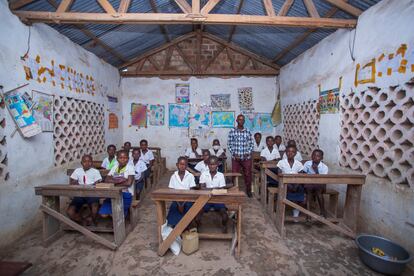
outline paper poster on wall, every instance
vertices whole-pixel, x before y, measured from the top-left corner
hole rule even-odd
[[[108,111],[111,112],[116,112],[118,108],[118,99],[117,97],[107,96],[108,102]]]
[[[250,87],[245,87],[243,88],[239,88],[238,90],[239,104],[240,110],[245,111],[252,111],[253,109],[253,99],[252,88]]]
[[[117,129],[118,127],[118,118],[116,114],[111,112],[110,114],[109,112],[109,124],[108,129]]]
[[[281,105],[280,94],[279,92],[277,99],[277,100],[273,109],[272,114],[272,122],[274,126],[281,124],[282,120],[281,109]]]
[[[272,115],[271,113],[245,113],[245,127],[254,133],[256,132],[265,133],[269,133],[269,134],[273,132],[273,128]]]
[[[216,110],[227,110],[231,108],[230,94],[214,94],[210,96],[211,98],[211,107]]]
[[[235,119],[235,115],[234,111],[213,111],[212,114],[212,127],[215,128],[232,128],[234,127]]]
[[[34,105],[33,111],[33,115],[43,132],[53,132],[53,106],[54,96],[41,92],[32,90],[32,98]]]
[[[208,129],[210,128],[211,114],[211,107],[206,105],[201,105],[193,104],[195,105],[191,105],[190,112],[190,129]]]
[[[190,106],[189,104],[176,104],[170,103],[169,106],[169,127],[184,127],[188,128],[189,126]]]
[[[165,123],[165,106],[163,105],[150,105],[149,113],[148,115],[148,119],[149,125],[154,126],[163,126]]]
[[[22,97],[18,92],[14,91],[9,93],[4,94],[4,98],[6,105],[18,128],[21,133],[24,137],[31,137],[38,134],[42,132],[41,127],[37,124],[36,120],[33,115],[31,108],[33,104],[25,98]]]
[[[189,103],[190,101],[190,88],[189,84],[176,84],[176,88],[175,86],[176,92],[176,103]]]
[[[141,104],[131,103],[131,124],[132,126],[145,127],[147,126],[147,106],[143,104]]]
[[[319,101],[318,105],[319,113],[322,114],[338,113],[339,111],[340,95],[340,91],[342,83],[342,77],[340,77],[339,80],[339,84],[337,88],[322,91],[321,89],[321,85],[319,85]]]

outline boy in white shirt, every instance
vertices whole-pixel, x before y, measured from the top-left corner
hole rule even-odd
[[[134,193],[134,181],[135,171],[133,165],[129,161],[129,153],[125,150],[121,150],[117,152],[117,157],[118,165],[112,168],[109,172],[105,179],[105,182],[112,183],[116,186],[121,186],[125,188],[122,190],[124,214],[126,216],[130,207]],[[111,199],[105,199],[98,213],[103,217],[107,217],[112,215]]]
[[[275,142],[274,147],[280,152],[284,152],[286,149],[285,145],[282,144],[282,137],[280,135],[276,135],[275,138]]]
[[[303,171],[308,174],[328,174],[328,167],[322,162],[324,153],[319,149],[315,149],[312,153],[311,160],[305,162]],[[326,185],[320,184],[312,184],[308,185],[307,184],[305,189],[307,193],[308,201],[313,195],[317,199],[320,209],[322,216],[326,217],[326,212],[324,202],[323,194],[326,189]]]
[[[198,146],[198,140],[195,138],[191,138],[191,147],[186,149],[185,154],[185,156],[189,158],[189,159],[200,158],[201,158],[202,154],[202,152],[200,148]],[[196,162],[189,162],[188,165],[191,169],[193,169],[195,168]]]
[[[185,190],[189,190],[196,187],[196,185],[194,177],[191,173],[187,171],[187,158],[182,156],[178,158],[176,166],[178,170],[174,172],[170,179],[168,187],[172,189]],[[167,217],[168,225],[175,227],[188,211],[192,206],[192,202],[172,202],[170,206],[169,211]]]
[[[262,137],[261,133],[258,132],[254,134],[254,140],[255,140],[253,144],[253,151],[256,152],[261,152],[264,148],[265,146],[263,142],[262,141]]]
[[[298,161],[302,161],[303,159],[301,153],[297,150],[297,146],[295,141],[293,140],[289,140],[291,141],[288,141],[287,147],[292,146],[296,148],[296,156],[295,154],[294,159]],[[286,151],[283,156],[283,159],[286,159],[287,157]]]
[[[277,167],[279,168],[279,172],[283,174],[295,174],[303,172],[303,166],[301,162],[295,159],[296,153],[296,147],[292,145],[288,145],[285,153],[287,157],[286,159],[283,159],[278,162]],[[291,183],[288,187],[287,199],[302,205],[304,205],[305,198],[304,197],[304,189],[303,185],[295,185],[297,184],[291,185]],[[299,217],[299,211],[294,208],[294,217]]]
[[[108,157],[106,157],[103,161],[101,165],[101,167],[107,170],[111,170],[112,168],[118,164],[116,158],[115,153],[116,155],[116,146],[114,145],[108,145],[107,149]]]
[[[142,161],[141,156],[141,150],[138,148],[134,148],[132,152],[132,157],[133,157],[129,162],[134,168],[135,172],[135,176],[134,177],[135,181],[134,185],[135,185],[137,199],[139,199],[140,198],[140,194],[143,189],[144,185],[144,176],[147,169],[147,167],[144,161]]]
[[[220,145],[220,141],[218,139],[214,139],[212,144],[212,148],[209,149],[210,153],[211,156],[215,156],[221,158],[225,158],[226,156],[225,152],[224,151],[221,147]],[[220,172],[224,172],[224,166],[223,162],[219,161],[218,171]]]
[[[149,177],[151,170],[152,167],[155,159],[152,151],[148,149],[148,144],[147,140],[144,139],[140,141],[141,156],[141,160],[144,161],[147,167],[147,169],[145,173],[145,178]]]
[[[127,141],[125,142],[124,143],[123,150],[125,150],[128,154],[129,159],[132,159],[131,144],[131,142]]]
[[[262,160],[265,161],[270,161],[280,159],[280,155],[278,150],[274,147],[274,140],[272,136],[268,136],[267,138],[266,136],[266,147],[262,150],[260,155]],[[277,187],[278,183],[277,180],[274,179],[270,177],[267,177],[267,183],[268,187]],[[277,174],[277,168],[270,168],[269,170],[276,174]]]
[[[215,156],[211,156],[208,161],[209,170],[203,172],[200,177],[200,185],[202,189],[218,189],[227,188],[226,186],[224,174],[217,171],[218,165],[218,158]],[[212,203],[207,203],[204,207],[204,212],[208,212],[212,209],[215,211],[221,212],[220,213],[222,221],[222,229],[223,233],[227,233],[227,223],[228,219],[227,210],[224,204]],[[201,220],[201,213],[198,218]]]
[[[69,206],[67,210],[68,217],[79,223],[89,224],[94,223],[96,224],[96,219],[99,207],[99,198],[89,197],[74,197]],[[99,171],[92,167],[93,163],[92,155],[84,155],[81,160],[82,167],[75,169],[70,178],[70,185],[93,185],[101,181],[102,179]],[[91,215],[83,219],[79,212],[84,204],[87,204],[91,210]]]
[[[194,169],[201,173],[202,173],[209,170],[208,161],[210,157],[210,152],[207,150],[203,150],[203,160],[197,163]]]

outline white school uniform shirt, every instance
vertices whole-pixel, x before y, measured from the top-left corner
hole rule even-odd
[[[78,182],[79,185],[92,185],[96,182],[102,180],[102,178],[99,171],[98,170],[94,168],[90,168],[90,169],[86,171],[82,168],[76,168],[70,177]]]
[[[312,160],[308,160],[310,161],[305,162],[303,171],[308,174],[315,174],[315,172],[313,168],[312,167]],[[318,165],[318,173],[321,174],[328,174],[328,166],[321,161],[320,162]]]
[[[206,165],[203,159],[202,161],[198,162],[194,168],[201,173],[206,172],[204,171],[209,171],[209,168],[207,164]]]
[[[113,169],[111,168],[118,165],[118,163],[115,156],[112,160],[113,161],[109,161],[109,157],[106,157],[103,161],[101,165],[101,167],[106,169],[107,170]]]
[[[204,183],[206,184],[206,188],[221,188],[226,186],[224,174],[220,172],[217,171],[213,178],[212,179],[210,171],[206,171],[202,173],[200,177],[200,183]]]
[[[142,150],[141,152],[141,156],[140,159],[145,162],[145,164],[149,165],[151,161],[155,159],[152,151],[150,150],[149,150],[144,154]]]
[[[213,156],[220,157],[224,152],[225,151],[221,148],[218,149],[217,154],[213,148],[210,148],[209,151],[211,156]]]
[[[277,167],[281,170],[283,174],[296,174],[303,170],[304,167],[300,161],[294,160],[293,166],[291,168],[290,165],[287,159],[282,159],[277,163]]]
[[[294,158],[294,159],[298,161],[302,161],[303,159],[301,154],[298,150]],[[283,159],[287,159],[286,151],[283,155]]]
[[[186,156],[191,159],[192,158],[197,158],[195,154],[192,150],[192,148],[187,148],[185,153],[185,157]],[[202,152],[200,148],[197,148],[196,150],[197,154],[199,154],[201,157],[202,153]]]
[[[129,161],[129,165],[130,164],[134,167],[135,173],[135,180],[139,180],[141,178],[143,171],[144,173],[147,169],[147,167],[145,163],[145,162],[140,159],[139,159],[137,163],[135,165],[133,159]]]
[[[274,148],[275,148],[279,151],[285,151],[286,149],[285,145],[281,144],[278,146],[275,144],[274,143]]]
[[[119,172],[118,170],[119,164],[111,169],[108,174],[108,176],[114,176],[112,177],[121,176],[126,179],[131,175],[135,176],[135,170],[133,165],[129,162],[128,162],[126,166],[122,169]],[[135,186],[133,182],[132,185],[128,187],[128,192],[132,194],[133,196],[134,192],[134,188]]]
[[[194,175],[193,175],[189,172],[186,169],[185,174],[183,180],[181,180],[179,174],[178,176],[178,171],[175,171],[173,175],[171,176],[169,184],[169,188],[181,190],[190,190],[191,188],[196,186]]]
[[[269,161],[277,159],[280,159],[280,155],[279,151],[275,148],[274,149],[273,147],[271,152],[267,146],[261,151],[261,152],[260,156],[265,158],[268,162]]]
[[[260,143],[258,146],[255,140],[253,138],[253,151],[256,152],[261,152],[266,146],[263,142],[263,141],[262,139]]]

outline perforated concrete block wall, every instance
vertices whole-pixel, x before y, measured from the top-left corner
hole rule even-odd
[[[414,189],[414,149],[413,145],[414,141],[414,88],[405,85],[404,86],[385,88],[371,88],[365,91],[352,93],[344,97],[341,102],[342,122],[340,141],[341,152],[340,165],[367,173],[371,173],[380,177],[388,178],[395,184],[409,185]]]
[[[104,129],[104,105],[65,97],[56,96],[54,103],[54,143],[55,165],[60,165],[80,159],[85,154],[96,154],[104,152],[105,148]]]
[[[292,139],[296,141],[298,149],[301,153],[310,156],[314,149],[318,148],[319,128],[319,113],[317,109],[317,104],[316,100],[290,105],[285,106],[283,110],[284,134],[284,139],[285,143]]]

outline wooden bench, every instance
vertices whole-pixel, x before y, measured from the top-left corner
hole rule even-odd
[[[303,174],[283,174],[279,176],[278,198],[277,202],[275,224],[282,238],[285,236],[285,230],[284,226],[285,220],[285,210],[287,205],[300,211],[314,219],[347,236],[355,239],[357,228],[358,218],[362,187],[365,183],[366,175],[330,174],[323,175],[319,174],[315,175]],[[328,185],[337,184],[347,185],[346,195],[343,217],[337,225],[321,216],[314,213],[287,199],[287,188],[288,184],[300,184],[304,185],[313,184],[324,184]]]

